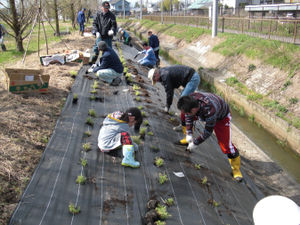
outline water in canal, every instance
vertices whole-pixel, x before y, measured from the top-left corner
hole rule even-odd
[[[287,172],[300,184],[300,158],[294,154],[291,150],[284,148],[282,145],[278,144],[276,139],[262,128],[258,127],[258,125],[248,120],[247,116],[241,116],[238,111],[237,111],[231,107],[232,119],[233,124],[239,129],[252,141],[270,157],[275,162],[282,168]],[[204,86],[200,84],[198,90],[206,92],[212,92],[208,86]],[[160,56],[161,60],[167,65],[172,65],[175,63],[170,60],[168,60],[162,56]]]

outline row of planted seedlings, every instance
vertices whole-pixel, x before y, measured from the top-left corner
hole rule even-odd
[[[146,224],[165,225],[166,223],[164,220],[171,216],[167,211],[166,207],[174,204],[173,197],[165,200],[161,199],[167,206],[162,206],[158,200],[150,200],[147,204],[148,212],[144,218]],[[153,132],[147,130],[150,126],[149,121],[144,119],[143,125],[140,129],[139,136],[131,136],[134,142],[139,145],[141,144],[141,139],[144,140],[146,135],[153,136]],[[120,55],[120,59],[124,67],[124,74],[126,81],[128,85],[132,82],[132,74],[128,72],[128,68],[122,54],[122,51],[118,42],[117,45]],[[141,94],[139,90],[141,88],[136,84],[134,84],[132,89],[135,94],[135,99],[137,102],[141,102],[140,95]],[[159,182],[162,186],[168,179],[166,173],[159,173]],[[164,164],[164,159],[156,157],[155,164],[158,168]],[[143,111],[143,107],[141,104],[138,108],[141,112],[142,115],[145,119],[147,116],[147,112]],[[154,151],[159,152],[159,150],[154,146],[151,147]]]
[[[87,129],[84,133],[85,139],[86,141],[91,135],[91,130],[94,124],[94,118],[96,118],[97,117],[96,110],[92,109],[89,109],[88,116],[86,119]],[[76,206],[71,201],[69,204],[69,213],[73,215],[75,215],[81,212],[80,210],[80,206]],[[98,83],[96,80],[91,87],[93,88],[91,92],[92,95],[91,95],[90,99],[93,100],[97,100],[95,94],[97,93],[96,89],[98,88]],[[76,180],[76,184],[81,185],[85,185],[86,179],[88,179],[81,174],[79,175],[78,175]],[[91,143],[89,142],[85,142],[84,144],[83,142],[82,149],[83,149],[85,153],[91,150]],[[84,167],[87,166],[87,160],[84,153],[84,157],[82,158],[79,159],[81,160],[77,163]],[[73,96],[73,100],[75,97],[75,94],[77,96],[75,93]]]

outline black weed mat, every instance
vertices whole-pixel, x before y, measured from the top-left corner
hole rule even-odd
[[[165,114],[162,110],[165,104],[165,91],[161,85],[152,86],[147,77],[147,69],[136,64],[133,59],[138,50],[120,44],[121,49],[128,66],[134,83],[140,87],[139,92],[140,101],[136,100],[136,94],[131,84],[126,84],[124,76],[122,84],[118,87],[112,87],[96,79],[94,74],[84,74],[88,66],[83,66],[79,72],[54,131],[40,162],[33,175],[15,211],[12,216],[9,224],[25,224],[30,225],[43,224],[47,225],[60,224],[76,224],[80,225],[95,224],[146,224],[145,217],[149,210],[146,204],[151,200],[158,200],[161,205],[166,207],[167,212],[170,216],[165,220],[166,224],[203,224],[212,225],[239,224],[243,225],[252,224],[252,212],[255,205],[263,196],[244,173],[244,181],[240,183],[235,182],[230,174],[231,170],[227,157],[221,152],[215,137],[211,137],[192,153],[187,152],[184,147],[174,145],[173,142],[184,137],[182,133],[173,131],[172,127],[179,122],[180,117]],[[97,146],[98,134],[103,120],[109,113],[119,110],[124,111],[130,107],[138,107],[143,106],[142,111],[146,113],[144,120],[149,122],[145,137],[139,145],[139,150],[136,154],[136,160],[141,163],[141,167],[137,169],[121,166],[122,152],[118,149],[109,154],[102,153]],[[179,96],[176,92],[171,110],[175,113],[180,113],[175,107]],[[72,203],[80,212],[74,215],[69,212],[69,207]],[[164,160],[164,164],[158,168],[154,163],[155,159],[160,157]],[[76,180],[80,175],[86,178],[84,185],[77,184]],[[196,131],[197,136],[203,129],[203,124],[197,122]],[[166,175],[168,180],[163,184],[158,183],[161,175]],[[77,104],[72,103],[73,93],[79,94]],[[165,205],[165,201],[171,198],[175,201],[173,205]],[[91,93],[95,81],[99,82],[96,89],[96,93]],[[96,111],[96,117],[88,116],[91,109]],[[90,143],[91,148],[84,151],[83,144]],[[92,118],[93,126],[87,123],[88,118]],[[131,136],[139,136],[132,128]],[[184,177],[177,177],[177,172],[182,172]],[[95,96],[94,101],[90,96]]]

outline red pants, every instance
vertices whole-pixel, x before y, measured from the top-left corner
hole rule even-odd
[[[132,141],[130,136],[129,133],[125,132],[122,132],[121,135],[121,144],[124,145],[132,145]]]
[[[236,152],[236,148],[233,144],[231,140],[231,122],[230,122],[232,117],[231,116],[231,112],[229,112],[227,116],[227,117],[220,121],[219,121],[215,124],[214,131],[218,140],[220,146],[223,153],[226,154],[233,154]],[[184,121],[185,121],[185,115],[183,114],[181,114],[181,120]]]

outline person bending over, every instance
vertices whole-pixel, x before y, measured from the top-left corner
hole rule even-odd
[[[124,30],[121,28],[119,30],[121,37],[120,39],[122,40],[123,39],[124,40],[124,44],[129,45],[130,45],[131,39],[132,39],[130,35]]]
[[[231,112],[228,104],[219,96],[215,94],[203,92],[197,92],[186,96],[181,97],[178,102],[177,106],[181,113],[185,115],[186,131],[186,139],[189,144],[187,148],[192,152],[200,144],[210,137],[213,132],[214,131],[217,138],[222,151],[225,155],[226,153],[232,168],[232,172],[234,179],[240,182],[243,178],[240,169],[240,158],[238,149],[234,146],[231,140]],[[193,120],[200,120],[205,122],[205,127],[203,132],[198,137],[194,139],[192,135],[193,133]]]
[[[110,83],[111,86],[118,86],[122,81],[120,77],[123,75],[123,66],[118,56],[115,51],[108,46],[106,42],[102,41],[101,41],[97,44],[99,51],[103,52],[99,62],[97,64],[93,64],[89,70],[88,68],[88,73],[93,72],[100,78],[104,80],[109,83]]]
[[[135,160],[134,155],[134,151],[138,151],[138,145],[132,141],[131,137],[129,133],[129,127],[132,127],[134,125],[136,130],[139,130],[140,125],[142,124],[143,118],[139,109],[137,108],[129,108],[125,112],[117,111],[110,114],[104,119],[103,124],[100,130],[98,138],[98,146],[101,151],[106,153],[115,149],[122,146],[122,152],[124,157],[121,164],[124,166],[129,166],[134,168],[138,168],[141,164]]]
[[[142,41],[142,46],[144,50],[140,52],[138,52],[138,56],[140,54],[145,54],[145,56],[141,59],[136,62],[140,63],[141,65],[153,67],[156,65],[156,58],[154,52],[152,48],[148,46],[148,44],[145,40],[143,43]]]

